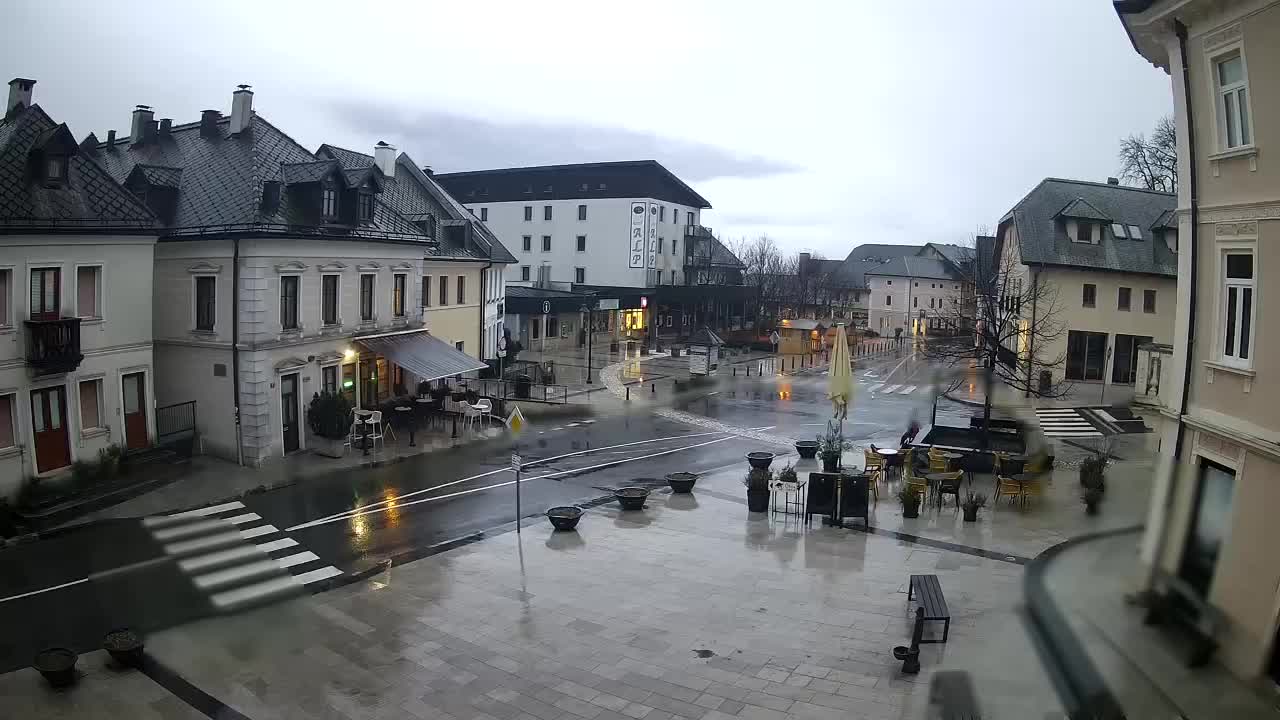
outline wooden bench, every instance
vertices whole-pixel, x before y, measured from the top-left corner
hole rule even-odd
[[[944,621],[942,640],[921,640],[922,643],[944,643],[948,640],[950,617],[949,612],[937,575],[911,575],[909,581],[908,602],[912,600],[914,595],[917,602],[924,610],[924,619],[928,621]]]
[[[1187,660],[1187,667],[1198,667],[1207,664],[1217,647],[1216,637],[1225,629],[1225,619],[1220,611],[1207,603],[1197,590],[1180,578],[1156,569],[1152,592],[1145,620],[1147,625],[1156,625],[1168,620],[1185,630],[1193,641]]]

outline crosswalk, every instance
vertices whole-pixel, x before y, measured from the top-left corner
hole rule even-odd
[[[176,559],[178,567],[208,599],[217,612],[230,612],[261,603],[285,598],[305,592],[308,588],[342,574],[337,568],[325,563],[316,555],[236,500],[225,503],[169,515],[144,518],[143,524],[169,557]]]
[[[1044,435],[1048,437],[1077,438],[1091,438],[1104,437],[1103,433],[1075,408],[1040,408],[1035,411]]]
[[[934,389],[932,385],[919,386],[915,385],[903,384],[874,383],[865,386],[866,391],[873,394],[885,395],[890,394],[905,395],[909,395],[917,392],[923,395],[929,395]]]

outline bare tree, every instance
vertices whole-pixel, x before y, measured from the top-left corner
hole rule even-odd
[[[1030,396],[1049,398],[1062,397],[1070,390],[1070,383],[1043,386],[1034,375],[1038,372],[1062,366],[1066,354],[1050,355],[1048,349],[1065,335],[1065,327],[1058,319],[1057,292],[1049,283],[1037,282],[1025,267],[997,247],[997,254],[984,268],[981,259],[973,264],[973,277],[966,279],[973,284],[976,302],[954,304],[933,315],[940,325],[964,332],[973,331],[972,339],[963,333],[958,337],[927,336],[922,350],[926,357],[944,365],[979,368],[984,375],[983,443],[987,440],[992,406],[992,390],[998,382]]]
[[[1177,192],[1177,179],[1176,131],[1172,117],[1167,115],[1159,119],[1149,139],[1140,133],[1130,135],[1121,141],[1119,154],[1120,164],[1120,179],[1139,187],[1164,192]]]
[[[742,238],[728,243],[733,252],[745,266],[743,276],[744,284],[752,289],[755,303],[755,332],[758,337],[761,329],[762,315],[767,303],[775,291],[776,282],[774,276],[778,270],[781,260],[781,253],[772,239],[763,235],[753,239]]]

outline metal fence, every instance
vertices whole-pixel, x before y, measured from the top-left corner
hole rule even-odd
[[[194,445],[196,422],[196,400],[156,408],[157,444],[190,454]]]
[[[529,391],[527,396],[518,392],[519,381],[510,380],[482,379],[464,381],[464,387],[475,391],[481,395],[503,400],[513,399],[556,404],[567,404],[568,387],[564,385],[531,383],[528,387]]]

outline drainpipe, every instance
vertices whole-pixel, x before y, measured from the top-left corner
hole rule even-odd
[[[241,423],[239,401],[239,392],[240,372],[239,367],[238,300],[239,278],[240,274],[239,259],[240,247],[239,238],[235,237],[233,241],[232,298],[232,357],[233,407],[238,465],[244,466]]]
[[[1028,340],[1027,385],[1024,395],[1027,399],[1031,397],[1033,384],[1033,360],[1035,356],[1034,341],[1035,333],[1034,329],[1038,320],[1038,278],[1042,268],[1033,268],[1032,267],[1032,321],[1028,336]],[[1019,335],[1021,329],[1019,326]]]
[[[484,344],[486,340],[485,317],[488,302],[487,293],[487,270],[493,267],[493,263],[491,257],[483,268],[480,276],[479,333],[480,342],[479,347],[479,357],[482,361],[486,360],[485,355],[486,354]]]
[[[1191,87],[1188,68],[1187,27],[1175,19],[1175,32],[1178,39],[1187,124],[1187,143],[1189,162],[1189,191],[1190,227],[1190,258],[1188,316],[1186,343],[1186,360],[1184,368],[1183,389],[1177,419],[1177,432],[1172,462],[1166,471],[1168,489],[1165,495],[1163,517],[1167,520],[1172,510],[1176,495],[1175,490],[1185,442],[1186,428],[1183,418],[1187,414],[1191,381],[1197,299],[1198,205],[1197,164]],[[1167,527],[1161,527],[1157,535],[1153,556],[1153,562],[1147,578],[1146,586],[1149,591],[1154,580],[1154,570],[1160,566],[1167,546]]]

